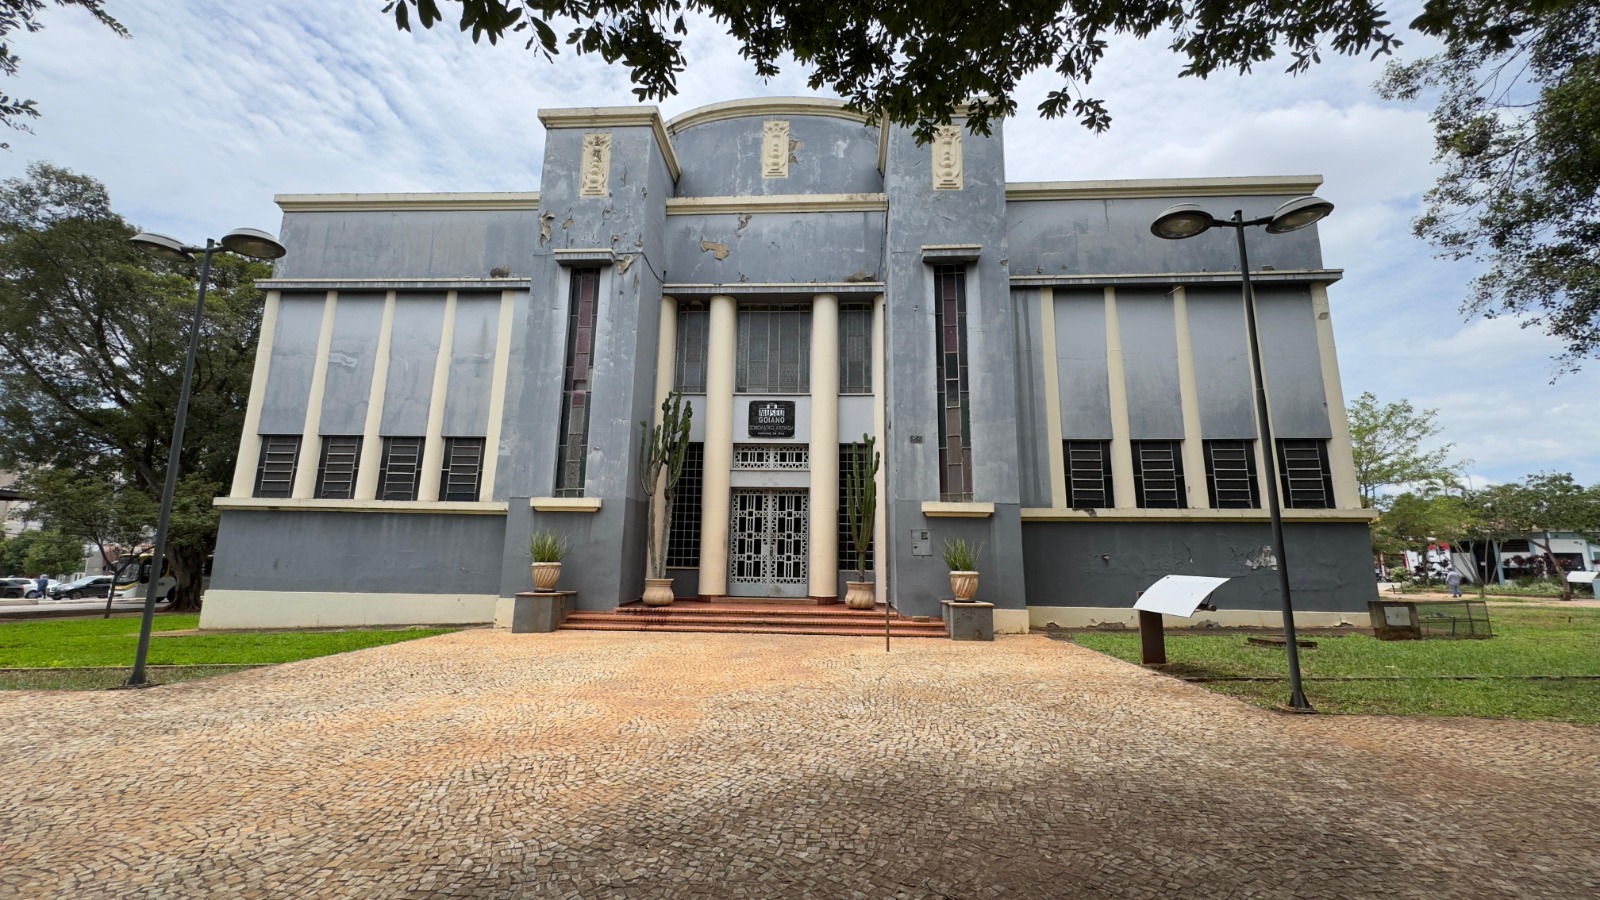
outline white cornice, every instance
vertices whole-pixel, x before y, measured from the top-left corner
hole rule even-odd
[[[886,195],[879,193],[852,194],[778,195],[756,196],[724,196],[673,198],[666,201],[666,215],[762,213],[878,211],[887,210]]]
[[[832,117],[863,124],[869,123],[868,117],[845,107],[844,101],[810,97],[780,97],[776,98],[752,98],[721,102],[693,109],[670,120],[667,124],[668,131],[675,135],[693,127],[713,122],[748,117],[815,116]]]
[[[531,508],[544,512],[598,513],[602,505],[602,498],[583,497],[534,497],[529,499]]]
[[[1313,193],[1323,182],[1322,176],[1314,175],[1272,176],[1082,181],[1072,182],[1029,182],[1007,183],[1005,190],[1007,201],[1018,202],[1060,200],[1090,200],[1146,198],[1174,198],[1224,196],[1299,196]]]
[[[537,210],[540,195],[536,192],[477,192],[473,193],[340,193],[318,194],[278,194],[274,200],[284,212],[413,211],[434,210]]]
[[[655,106],[642,107],[603,107],[539,109],[537,115],[546,129],[573,128],[647,127],[652,129],[674,182],[681,178],[681,168],[669,135]]]
[[[377,513],[484,515],[506,515],[507,503],[503,501],[473,502],[465,501],[397,501],[218,497],[212,502],[216,508],[228,510]]]
[[[1268,521],[1267,511],[1263,509],[1169,509],[1131,508],[1083,510],[1078,509],[1022,508],[1020,517],[1025,521],[1100,521],[1122,522],[1139,521]],[[1334,521],[1367,522],[1376,518],[1379,511],[1370,509],[1283,509],[1282,518],[1288,521]]]
[[[1211,283],[1238,284],[1241,280],[1238,271],[1207,272],[1050,274],[1010,275],[1010,282],[1013,287],[1151,285],[1195,285]],[[1332,283],[1343,279],[1343,269],[1251,269],[1252,281],[1278,283]]]

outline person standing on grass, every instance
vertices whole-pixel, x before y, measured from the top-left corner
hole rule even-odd
[[[1446,578],[1446,582],[1451,591],[1451,596],[1457,598],[1462,597],[1461,586],[1462,579],[1460,572],[1452,568],[1449,572]]]

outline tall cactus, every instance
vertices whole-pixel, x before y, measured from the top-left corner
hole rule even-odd
[[[662,422],[653,427],[641,420],[640,483],[653,517],[647,526],[647,566],[653,578],[665,578],[664,555],[658,541],[653,515],[655,494],[660,485],[664,504],[666,527],[670,530],[677,492],[687,453],[692,415],[692,406],[683,405],[681,392],[672,392],[662,403]]]
[[[876,509],[876,478],[882,457],[875,450],[875,437],[863,433],[863,441],[852,455],[846,486],[847,517],[856,557],[859,581],[866,581],[866,555],[874,534]]]

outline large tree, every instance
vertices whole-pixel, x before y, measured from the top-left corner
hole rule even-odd
[[[917,129],[926,138],[934,124],[948,121],[958,105],[973,102],[968,127],[986,133],[991,118],[1016,112],[1015,90],[1022,77],[1038,69],[1052,69],[1059,83],[1038,106],[1045,117],[1073,116],[1090,128],[1103,131],[1111,120],[1104,103],[1083,92],[1113,36],[1167,35],[1185,76],[1204,77],[1218,71],[1246,71],[1287,51],[1292,71],[1304,71],[1327,50],[1342,54],[1381,53],[1398,44],[1377,0],[1117,0],[1020,0],[1002,4],[953,0],[907,4],[878,0],[391,0],[383,7],[405,31],[414,21],[429,29],[443,19],[442,7],[455,8],[461,30],[492,43],[513,33],[527,34],[527,45],[548,60],[559,52],[558,27],[568,31],[564,42],[579,54],[594,53],[628,68],[639,100],[662,99],[676,94],[676,77],[686,66],[682,40],[696,15],[711,19],[733,36],[758,76],[773,77],[787,55],[809,69],[811,89],[830,89],[859,109]]]
[[[22,62],[14,47],[16,33],[36,33],[44,27],[39,17],[47,5],[43,0],[0,0],[0,72],[7,76],[16,76]],[[15,130],[30,131],[27,120],[38,118],[41,114],[34,100],[17,98],[0,92],[0,122]],[[80,8],[117,35],[127,37],[128,31],[104,10],[105,0],[54,0],[55,6]],[[7,148],[6,144],[0,142],[0,149]]]
[[[1347,407],[1356,477],[1364,505],[1371,507],[1381,505],[1384,488],[1410,485],[1425,491],[1435,491],[1454,486],[1464,463],[1452,459],[1453,443],[1437,443],[1442,430],[1436,409],[1417,410],[1407,399],[1383,404],[1372,392],[1365,392]]]
[[[155,499],[162,489],[195,295],[195,266],[160,262],[140,253],[127,241],[136,231],[111,209],[108,195],[99,181],[46,164],[35,164],[24,177],[0,181],[0,468],[51,470],[118,482]],[[215,543],[216,516],[208,502],[230,478],[247,399],[262,300],[252,281],[270,271],[266,267],[220,253],[214,260],[181,464],[184,477],[168,550],[178,582],[178,608],[198,605],[202,565]]]
[[[1437,101],[1433,116],[1437,160],[1444,169],[1413,229],[1450,260],[1473,259],[1486,267],[1464,304],[1465,312],[1490,317],[1506,315],[1562,340],[1561,367],[1570,371],[1600,350],[1600,0],[1432,0],[1416,23],[1445,38],[1444,52],[1405,65],[1391,64],[1378,90],[1388,98],[1410,100],[1429,94]]]

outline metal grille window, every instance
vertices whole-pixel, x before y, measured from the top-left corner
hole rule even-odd
[[[671,567],[694,567],[699,565],[702,491],[704,480],[704,444],[696,442],[688,444],[677,490],[666,546],[666,566]]]
[[[940,406],[939,429],[940,447],[939,451],[941,500],[968,501],[973,495],[966,321],[965,270],[964,266],[937,266],[935,270],[936,287],[935,306]]]
[[[1114,500],[1109,441],[1064,441],[1068,506],[1077,509],[1113,508]]]
[[[315,497],[322,499],[353,499],[362,441],[362,436],[323,436],[316,484]]]
[[[1207,440],[1203,443],[1210,502],[1213,508],[1260,508],[1260,504],[1253,440]]]
[[[582,496],[584,487],[590,403],[590,380],[593,366],[594,332],[598,300],[599,269],[573,269],[571,274],[565,376],[555,492],[556,496]]]
[[[1186,488],[1181,455],[1181,441],[1131,441],[1134,483],[1137,506],[1141,508],[1165,508],[1180,509],[1186,507]]]
[[[1281,439],[1277,441],[1281,488],[1285,508],[1332,508],[1333,491],[1326,439]]]
[[[839,470],[838,567],[842,570],[857,571],[856,549],[851,528],[850,500],[848,488],[850,474],[865,449],[862,443],[840,444],[839,453]],[[873,541],[869,539],[865,555],[866,569],[870,571],[874,566],[874,550]]]
[[[377,500],[415,501],[419,497],[422,453],[425,439],[421,437],[385,437],[383,441],[382,460],[379,474]]]
[[[737,322],[736,393],[804,393],[809,392],[810,308],[801,306],[759,306],[739,308]]]
[[[439,499],[445,501],[479,501],[480,484],[485,446],[485,439],[481,437],[450,437],[445,440],[439,495]]]
[[[736,470],[807,470],[809,466],[809,447],[805,445],[753,444],[739,444],[734,446],[732,468]]]
[[[291,498],[301,439],[299,435],[262,435],[261,448],[253,494],[256,498]]]
[[[839,389],[840,394],[869,394],[873,391],[872,378],[872,309],[870,305],[851,304],[841,306],[839,313],[840,360]]]
[[[676,364],[674,389],[684,394],[704,394],[706,390],[708,347],[709,313],[703,309],[692,310],[680,310],[677,321],[676,344]]]

